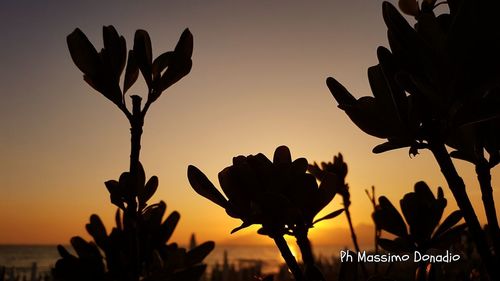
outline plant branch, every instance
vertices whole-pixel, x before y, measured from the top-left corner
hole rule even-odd
[[[344,208],[345,212],[347,218],[350,230],[351,236],[355,249],[357,253],[360,253],[360,249],[355,231],[355,230],[353,226],[352,219],[350,214],[349,207],[350,203],[348,198],[345,197],[347,196],[343,196],[344,205],[345,209]],[[365,265],[363,261],[360,264],[364,278],[367,280],[369,276]]]
[[[475,168],[482,195],[482,199],[487,219],[488,224],[488,228],[490,232],[494,247],[497,260],[500,253],[500,231],[496,211],[495,204],[493,196],[493,191],[491,183],[490,165],[485,161],[482,162],[477,164]]]
[[[462,179],[459,175],[448,153],[444,144],[440,143],[430,143],[430,149],[434,156],[438,164],[459,207],[463,215],[476,246],[486,268],[492,280],[498,280],[499,275],[496,269],[499,265],[496,265],[487,245],[485,236],[482,230],[476,214],[466,192],[465,185]]]
[[[378,242],[381,235],[381,231],[378,228],[376,223],[374,223],[374,245],[375,255],[378,255],[379,251],[379,249]],[[373,212],[375,212],[377,206],[376,201],[375,186],[372,186],[371,189],[372,191],[370,195],[370,192],[366,189],[365,188],[365,193],[366,193],[369,199],[372,204]],[[378,263],[374,263],[374,273],[377,274],[378,272]]]
[[[324,277],[315,264],[315,260],[312,249],[311,244],[307,236],[308,228],[303,225],[298,227],[297,228],[296,237],[297,241],[297,245],[298,245],[302,255],[302,259],[305,265],[305,276],[308,281],[325,281]]]
[[[134,276],[134,280],[138,280],[141,270],[141,264],[140,257],[142,253],[139,241],[139,237],[138,220],[140,216],[137,212],[138,174],[140,162],[141,137],[143,130],[143,117],[141,113],[141,97],[133,94],[132,99],[132,115],[130,119],[131,131],[131,143],[130,166],[130,186],[132,195],[127,202],[127,212],[123,215],[128,217],[133,222],[132,226],[134,229],[132,233],[134,233],[130,239],[132,239],[131,244],[131,249],[134,253],[132,256],[136,265],[134,270],[132,270]]]
[[[279,250],[286,263],[293,275],[296,281],[305,281],[305,279],[301,270],[295,258],[291,252],[283,236],[281,235],[276,235],[272,237],[274,239],[275,243]]]

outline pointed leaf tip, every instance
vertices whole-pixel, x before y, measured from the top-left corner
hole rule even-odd
[[[216,188],[206,176],[203,172],[202,172],[196,167],[192,165],[188,165],[188,179],[192,187],[197,193],[224,208],[228,207],[227,206],[227,200]]]
[[[97,51],[93,45],[89,40],[85,34],[77,27],[72,33],[68,35],[66,39],[69,51],[72,59],[75,64],[83,73],[91,78],[95,78],[99,70],[100,61],[99,56]]]
[[[136,59],[133,50],[129,50],[127,63],[126,66],[124,82],[123,91],[124,95],[127,91],[127,90],[131,88],[138,78],[139,72],[139,67]]]
[[[450,229],[458,223],[463,217],[461,213],[461,211],[457,210],[453,212],[441,223],[441,224],[436,231],[434,235],[434,237],[438,237]]]
[[[181,35],[179,40],[175,48],[175,52],[180,55],[187,58],[191,58],[193,50],[194,40],[193,41],[193,36],[189,30],[190,29],[186,28]]]
[[[345,209],[343,208],[338,210],[337,210],[330,213],[312,222],[313,225],[321,221],[334,218],[341,214]]]
[[[328,77],[326,81],[327,86],[340,107],[347,105],[351,105],[355,103],[356,99],[352,95],[344,86],[332,77]]]
[[[139,29],[135,32],[133,49],[135,58],[138,66],[143,75],[145,80],[148,85],[151,85],[152,79],[151,75],[152,55],[152,49],[151,40],[147,31]]]
[[[407,230],[406,225],[401,215],[390,201],[389,199],[384,196],[379,196],[379,204],[376,209],[372,216],[376,224],[379,228],[396,235],[400,237],[403,237],[407,235]]]

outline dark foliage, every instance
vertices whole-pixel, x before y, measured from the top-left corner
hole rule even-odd
[[[110,194],[111,203],[118,207],[115,217],[116,224],[109,233],[98,215],[92,215],[86,229],[94,240],[89,242],[80,237],[73,237],[70,242],[76,254],[72,254],[62,246],[58,246],[60,257],[53,271],[55,280],[117,280],[125,281],[148,280],[152,281],[167,280],[198,281],[205,270],[204,258],[214,249],[214,242],[206,242],[189,250],[180,247],[175,243],[168,243],[181,216],[176,210],[165,218],[166,205],[163,201],[149,205],[148,201],[156,192],[159,182],[157,177],[153,176],[146,181],[145,171],[139,161],[141,136],[144,118],[149,107],[160,96],[163,91],[189,73],[192,63],[193,37],[187,28],[182,34],[174,50],[162,54],[153,60],[151,42],[148,33],[143,30],[136,31],[133,49],[127,52],[125,39],[117,33],[113,26],[103,27],[104,48],[98,53],[82,31],[77,29],[67,37],[68,48],[75,64],[84,74],[84,80],[91,86],[119,107],[129,120],[131,127],[131,143],[130,170],[121,174],[118,180],[110,180],[104,183]],[[132,96],[132,111],[128,110],[125,101],[125,93],[137,80],[140,71],[148,87],[148,93],[145,105],[141,109],[141,96]],[[123,91],[120,87],[121,75],[124,69]]]
[[[421,1],[421,6],[414,0],[400,0],[398,4],[404,13],[414,16],[417,22],[413,28],[390,2],[383,2],[383,18],[388,29],[387,33],[390,49],[379,47],[377,51],[378,64],[368,69],[368,76],[373,96],[365,96],[357,99],[343,86],[333,78],[327,78],[327,85],[340,107],[360,129],[368,134],[388,141],[373,148],[373,152],[378,153],[409,146],[409,153],[414,156],[422,149],[429,149],[435,157],[461,211],[491,277],[499,278],[500,232],[492,192],[490,169],[499,162],[500,148],[500,67],[500,32],[500,23],[497,15],[500,5],[498,1],[478,0],[452,0],[438,3],[434,0]],[[475,165],[483,197],[483,204],[486,212],[491,234],[496,252],[496,256],[491,253],[473,207],[468,197],[464,184],[449,156],[469,161]],[[435,15],[435,7],[444,3],[449,5],[449,13]],[[445,145],[456,150],[449,154]]]

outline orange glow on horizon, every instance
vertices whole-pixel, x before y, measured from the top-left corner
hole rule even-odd
[[[180,222],[171,240],[187,246],[191,233],[195,233],[199,242],[209,240],[228,245],[274,244],[269,238],[256,234],[256,226],[231,235],[230,231],[242,222],[228,217],[223,209],[195,193],[187,181],[187,165],[196,165],[219,188],[217,173],[230,165],[233,156],[263,153],[271,159],[276,146],[288,145],[294,158],[306,157],[309,162],[331,161],[333,156],[341,152],[349,167],[347,178],[351,195],[351,213],[362,244],[369,248],[373,240],[371,213],[372,207],[364,191],[374,185],[378,196],[385,195],[399,208],[399,200],[420,180],[426,181],[434,192],[442,185],[448,204],[445,213],[458,209],[431,153],[423,151],[415,157],[409,157],[407,148],[376,155],[371,152],[373,147],[384,142],[360,131],[338,107],[325,84],[326,77],[335,76],[357,97],[371,94],[366,72],[368,67],[377,64],[376,46],[388,45],[379,1],[337,1],[317,1],[313,4],[292,0],[283,5],[282,1],[225,1],[192,5],[179,1],[150,1],[138,8],[134,1],[105,1],[97,8],[88,1],[33,3],[33,7],[14,1],[5,4],[1,25],[7,28],[1,46],[0,59],[5,67],[1,70],[0,137],[2,160],[0,164],[0,244],[67,244],[72,236],[79,235],[89,239],[84,228],[91,214],[99,214],[109,233],[114,224],[115,206],[111,204],[105,181],[118,178],[129,167],[129,123],[117,107],[85,83],[81,73],[71,60],[65,41],[66,36],[78,26],[100,50],[102,46],[102,25],[113,24],[127,40],[127,48],[132,48],[134,31],[140,27],[150,32],[154,54],[173,49],[182,29],[189,27],[194,36],[193,68],[189,74],[166,91],[148,111],[142,136],[141,161],[148,177],[159,176],[158,191],[149,203],[165,200],[168,214],[176,209],[181,215]],[[313,245],[352,245],[346,218],[343,214],[332,220],[323,221],[309,231]],[[486,220],[473,165],[455,160],[479,219],[484,224]],[[318,217],[342,207],[340,198],[336,198]],[[492,172],[493,186],[500,186],[500,170],[497,166]],[[144,88],[138,85],[129,92],[143,94]],[[494,198],[500,203],[500,189],[494,188]]]

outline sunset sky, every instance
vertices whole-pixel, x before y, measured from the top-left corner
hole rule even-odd
[[[278,0],[274,1],[25,1],[3,1],[0,5],[0,96],[0,233],[0,244],[42,244],[67,243],[73,235],[86,235],[84,227],[92,213],[99,214],[110,230],[115,209],[103,184],[129,168],[129,124],[121,112],[110,102],[87,85],[71,59],[66,44],[66,36],[79,26],[99,50],[102,46],[102,25],[113,25],[127,40],[127,49],[132,48],[135,29],[146,29],[151,36],[154,55],[173,49],[182,31],[188,26],[194,36],[193,68],[190,74],[165,92],[148,112],[142,140],[141,160],[148,176],[158,175],[160,183],[159,190],[149,202],[166,201],[168,213],[177,209],[181,214],[181,220],[172,241],[187,243],[190,233],[195,232],[199,240],[214,240],[221,243],[265,243],[252,228],[233,235],[228,233],[241,222],[228,217],[223,209],[196,194],[189,185],[186,174],[189,163],[197,166],[218,186],[217,173],[231,164],[232,156],[265,153],[270,159],[276,147],[287,144],[294,158],[305,157],[310,161],[331,161],[333,155],[342,152],[349,167],[348,180],[351,192],[353,220],[361,231],[371,224],[371,205],[363,191],[375,184],[378,195],[386,194],[398,207],[401,196],[413,190],[414,182],[425,180],[435,193],[437,186],[443,186],[448,202],[447,213],[457,208],[437,165],[428,150],[411,159],[406,148],[375,156],[370,149],[384,141],[369,136],[360,131],[337,106],[324,81],[330,75],[340,81],[357,97],[370,94],[366,70],[376,63],[376,46],[388,45],[379,0],[319,1]],[[344,216],[322,223],[312,231],[313,241],[319,244],[337,244],[335,233],[348,228]],[[481,222],[486,222],[480,195],[471,164],[456,161]],[[341,207],[338,197],[324,212],[330,212]],[[493,186],[499,186],[500,174],[498,167],[493,174]],[[131,89],[131,93],[145,93],[140,85]],[[494,189],[495,200],[500,203],[500,190]]]

